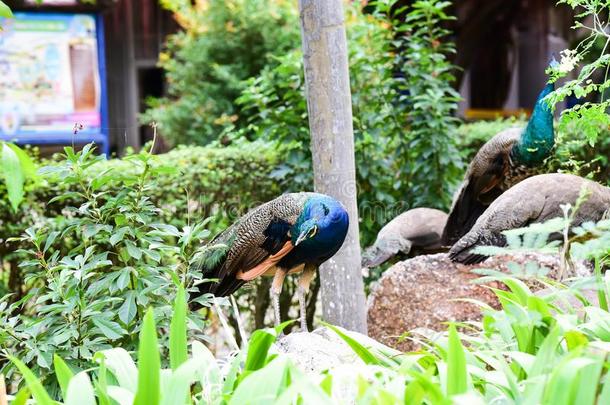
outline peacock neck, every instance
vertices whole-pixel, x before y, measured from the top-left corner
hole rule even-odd
[[[549,156],[554,145],[553,115],[550,107],[543,99],[554,90],[554,84],[548,83],[538,97],[529,121],[518,142],[513,149],[513,154],[518,163],[528,166],[535,166],[540,164]]]

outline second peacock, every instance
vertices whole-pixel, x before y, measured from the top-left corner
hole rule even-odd
[[[481,147],[469,165],[463,182],[457,192],[443,233],[442,242],[446,245],[451,245],[469,231],[479,217],[494,200],[511,187],[528,177],[538,174],[545,159],[550,156],[554,145],[553,112],[545,99],[554,89],[554,84],[547,83],[537,98],[532,114],[525,128],[510,128],[497,134]]]

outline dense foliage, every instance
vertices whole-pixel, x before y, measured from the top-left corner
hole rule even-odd
[[[162,0],[162,5],[173,13],[182,30],[168,38],[165,51],[160,55],[160,65],[165,71],[168,84],[168,97],[149,100],[150,109],[143,115],[143,122],[157,122],[161,134],[173,144],[205,144],[218,138],[223,128],[232,123],[247,118],[234,102],[244,87],[243,80],[256,76],[263,67],[277,64],[270,54],[283,54],[299,45],[299,25],[294,5],[280,0],[219,0],[194,2],[182,0]]]
[[[179,227],[214,215],[214,219],[207,227],[215,232],[251,207],[276,196],[281,192],[270,175],[278,161],[278,150],[272,145],[261,142],[238,142],[228,147],[180,147],[166,154],[157,156],[149,162],[155,175],[150,176],[146,194],[152,203],[160,209],[156,214],[162,222]],[[0,291],[6,291],[7,285],[11,283],[11,292],[19,294],[20,283],[18,263],[21,259],[14,251],[27,246],[17,242],[5,243],[8,237],[18,236],[36,223],[60,221],[66,204],[78,205],[85,202],[73,193],[69,200],[51,200],[59,195],[75,191],[77,185],[45,178],[40,178],[26,183],[24,200],[15,213],[8,200],[6,187],[0,182],[0,260],[5,268],[10,268],[0,280]],[[98,161],[86,170],[87,182],[109,170],[122,175],[118,179],[137,175],[138,169],[128,161],[115,159]],[[101,186],[104,193],[116,194],[120,191],[112,181]],[[39,165],[56,163],[41,161]],[[14,280],[9,279],[12,272]]]
[[[200,276],[190,270],[203,241],[211,235],[202,221],[178,227],[160,221],[159,210],[151,201],[147,191],[155,184],[149,178],[169,167],[150,164],[154,157],[146,153],[135,154],[124,162],[134,167],[131,173],[117,166],[108,168],[92,176],[86,171],[105,159],[92,154],[91,144],[80,152],[76,153],[70,148],[66,148],[66,158],[60,163],[42,169],[51,182],[60,182],[68,188],[49,202],[67,201],[62,218],[44,218],[26,230],[24,236],[16,239],[27,246],[23,253],[27,257],[20,264],[25,274],[22,282],[31,288],[24,297],[9,306],[7,296],[2,304],[2,328],[0,332],[0,345],[24,362],[42,369],[50,369],[54,354],[59,355],[76,369],[88,368],[95,352],[116,344],[132,351],[147,306],[155,306],[162,325],[168,325],[177,285],[181,283],[191,286]],[[194,312],[191,316],[191,328],[201,334],[204,319]]]
[[[607,358],[610,286],[600,272],[601,259],[609,252],[607,242],[610,237],[610,220],[595,224],[586,224],[576,230],[571,252],[579,258],[590,257],[597,264],[594,277],[567,283],[554,282],[544,278],[545,270],[532,262],[523,268],[513,265],[513,276],[488,270],[482,274],[481,282],[494,281],[505,285],[505,289],[494,290],[500,304],[499,310],[480,303],[484,315],[482,321],[448,326],[448,332],[427,337],[414,334],[408,337],[423,345],[419,352],[401,353],[365,337],[328,325],[354,352],[361,361],[346,368],[334,367],[319,373],[304,374],[289,357],[278,353],[272,345],[282,327],[256,331],[243,349],[221,360],[215,358],[204,345],[194,340],[188,352],[185,292],[179,288],[169,331],[169,360],[161,356],[152,309],[146,313],[140,334],[137,365],[122,347],[101,350],[96,356],[98,364],[88,371],[73,370],[57,356],[53,362],[60,390],[57,394],[67,404],[99,401],[103,403],[111,398],[120,403],[165,404],[188,403],[204,404],[277,403],[329,404],[347,401],[362,404],[457,404],[505,403],[596,404],[610,402],[610,382]],[[558,244],[545,242],[549,233],[570,225],[570,208],[565,217],[511,233],[509,247],[495,253],[518,250],[526,246],[531,250],[557,252]],[[51,403],[50,396],[41,383],[19,359],[11,357],[11,361],[25,378],[24,384],[39,404]],[[546,294],[535,293],[530,287],[533,278],[546,288]],[[17,396],[26,398],[30,395],[23,387]]]
[[[363,243],[371,243],[379,226],[411,206],[424,206],[447,208],[453,188],[461,175],[461,158],[455,147],[456,118],[451,117],[457,106],[457,96],[450,86],[452,65],[445,58],[454,49],[446,40],[446,31],[437,27],[448,18],[444,11],[448,3],[426,1],[416,3],[409,13],[406,23],[395,20],[389,10],[394,2],[377,4],[374,15],[364,15],[356,7],[348,7],[347,28],[354,123],[359,208]],[[301,52],[295,51],[279,58],[279,66],[265,68],[258,77],[252,78],[238,101],[251,116],[250,125],[234,135],[281,141],[290,151],[275,174],[287,190],[311,189],[313,182]],[[404,59],[396,57],[396,48],[407,48]]]

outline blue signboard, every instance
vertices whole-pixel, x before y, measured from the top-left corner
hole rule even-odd
[[[106,100],[104,45],[102,20],[99,15],[84,14],[16,12],[13,19],[0,19],[0,129],[0,139],[12,141],[22,144],[79,144],[93,142],[101,146],[101,152],[108,154],[109,147]]]

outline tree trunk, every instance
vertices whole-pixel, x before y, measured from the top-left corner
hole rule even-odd
[[[354,145],[350,85],[348,68],[347,47],[342,0],[299,0],[304,65],[310,132],[311,132],[315,191],[331,195],[343,203],[349,215],[350,223],[347,238],[341,250],[320,268],[323,317],[327,322],[366,334],[366,316],[364,291],[361,270],[355,171]]]

